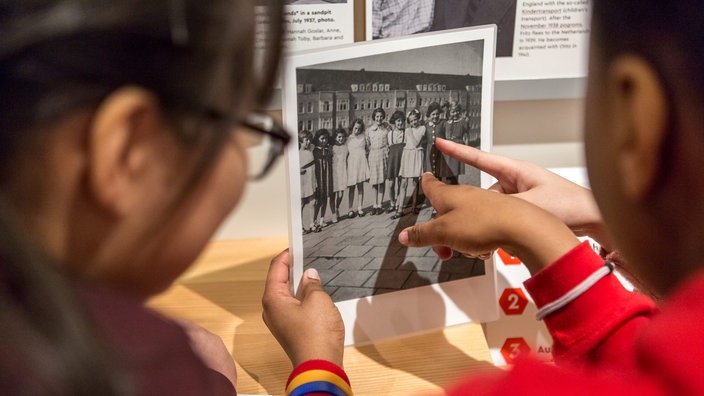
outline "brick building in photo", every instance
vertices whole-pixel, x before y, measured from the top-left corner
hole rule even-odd
[[[445,103],[456,102],[461,105],[473,131],[479,131],[481,123],[481,76],[391,72],[371,71],[360,70],[356,71],[340,70],[306,69],[297,69],[297,107],[298,131],[305,130],[313,131],[324,128],[330,130],[338,128],[348,129],[351,122],[358,118],[364,120],[365,125],[371,125],[373,109],[382,107],[388,116],[396,110],[401,110],[405,114],[416,107],[424,116],[428,106],[432,102]]]

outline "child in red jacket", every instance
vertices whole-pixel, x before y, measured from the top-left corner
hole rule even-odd
[[[511,370],[471,377],[447,391],[451,394],[625,395],[681,395],[704,394],[704,379],[699,372],[699,357],[704,351],[704,330],[700,319],[704,314],[703,227],[704,179],[699,175],[704,166],[704,118],[700,109],[704,101],[703,52],[704,33],[699,26],[704,17],[704,8],[695,0],[656,1],[652,0],[594,1],[589,83],[586,102],[585,150],[593,194],[539,168],[438,139],[435,143],[442,152],[494,175],[499,182],[488,191],[469,186],[447,186],[428,174],[423,175],[423,190],[440,215],[428,223],[416,225],[401,232],[399,241],[410,246],[432,246],[442,259],[456,251],[469,256],[485,256],[500,247],[521,258],[535,276],[525,282],[539,309],[537,319],[544,319],[554,339],[555,365],[546,365],[528,357],[519,360]],[[273,283],[265,296],[265,319],[296,363],[305,359],[311,347],[320,356],[341,359],[342,345],[331,345],[339,330],[335,313],[308,327],[329,329],[328,337],[302,341],[306,333],[291,316],[282,314],[283,301],[272,296]],[[634,274],[657,293],[667,297],[661,311],[643,294],[625,291],[613,274],[614,264],[605,261],[576,239],[581,234],[591,235],[609,250],[618,250]],[[283,270],[287,261],[285,255],[273,261],[272,274]],[[471,212],[473,227],[462,226]]]

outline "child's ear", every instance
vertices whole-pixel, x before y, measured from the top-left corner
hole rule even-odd
[[[89,141],[88,187],[92,197],[99,207],[108,210],[112,215],[121,216],[127,213],[138,199],[139,193],[135,187],[139,185],[138,180],[143,174],[153,159],[149,149],[146,144],[151,136],[162,124],[158,102],[155,96],[148,91],[137,87],[124,87],[115,91],[104,100],[96,111],[91,127]]]
[[[641,58],[629,55],[620,57],[610,64],[606,80],[608,97],[611,103],[612,130],[616,156],[615,161],[622,179],[620,181],[625,193],[632,198],[641,199],[650,193],[656,182],[661,159],[660,157],[661,147],[666,134],[668,112],[667,103],[660,79],[649,63]]]

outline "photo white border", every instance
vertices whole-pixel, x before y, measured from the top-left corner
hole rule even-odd
[[[344,301],[336,303],[342,315],[346,330],[345,345],[358,345],[396,337],[406,334],[418,333],[460,324],[486,322],[496,320],[499,314],[496,299],[496,275],[494,259],[485,261],[485,275],[451,281]],[[481,132],[480,149],[491,152],[492,134],[496,25],[483,26],[420,34],[400,38],[384,39],[325,49],[301,52],[289,55],[286,59],[282,73],[282,106],[284,123],[290,131],[298,131],[296,68],[402,51],[474,41],[483,41],[481,111]],[[303,240],[300,204],[301,200],[298,147],[298,142],[296,137],[287,148],[287,169],[289,189],[289,216],[290,220],[289,237],[293,265],[291,275],[293,291],[297,290],[303,271]],[[492,184],[491,176],[481,173],[481,186],[485,188]],[[428,319],[429,315],[444,312],[444,322]]]

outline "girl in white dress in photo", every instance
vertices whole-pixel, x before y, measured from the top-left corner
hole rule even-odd
[[[421,210],[417,207],[418,195],[418,191],[417,184],[423,170],[424,164],[424,154],[423,139],[425,136],[426,129],[424,125],[420,125],[420,120],[421,114],[417,109],[413,109],[408,114],[407,118],[408,126],[405,130],[405,145],[402,154],[400,171],[401,183],[399,193],[397,210],[391,218],[398,219],[404,215],[403,209],[407,193],[407,189],[410,181],[411,187],[413,188],[411,209],[416,215]]]
[[[383,213],[382,205],[384,196],[386,175],[388,163],[388,137],[389,127],[384,121],[386,114],[382,108],[376,108],[373,113],[373,123],[367,130],[367,139],[369,147],[369,153],[368,157],[370,172],[370,183],[374,191],[374,199],[373,208],[370,214],[375,215]]]
[[[303,234],[307,234],[315,230],[314,211],[316,204],[315,192],[317,188],[315,174],[315,161],[311,145],[312,135],[310,131],[304,130],[299,133],[299,157],[301,185],[301,210],[303,229]],[[310,224],[310,227],[306,229],[305,224]]]
[[[332,223],[338,223],[338,218],[339,208],[343,198],[344,192],[347,186],[347,181],[348,177],[347,166],[348,148],[346,144],[347,134],[345,130],[341,128],[338,128],[335,134],[334,144],[332,148],[333,152],[333,163],[332,167],[333,175],[333,190],[334,198],[333,203],[334,207],[333,214]]]
[[[367,159],[367,142],[365,134],[365,126],[363,120],[357,119],[351,124],[350,131],[346,144],[348,149],[347,168],[348,203],[349,210],[348,214],[348,218],[352,218],[358,216],[364,216],[363,208],[364,192],[364,185],[369,179],[369,167]],[[357,211],[353,211],[355,195],[357,198]]]

